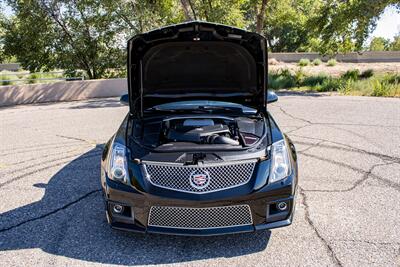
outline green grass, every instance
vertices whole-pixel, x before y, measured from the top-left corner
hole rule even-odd
[[[29,78],[28,83],[31,84],[36,83],[36,79],[40,78],[41,77],[37,74],[31,74],[28,76],[26,77]]]
[[[309,66],[311,63],[309,59],[303,58],[304,59],[300,59],[298,63],[299,66]]]
[[[359,75],[359,77],[364,79],[372,77],[374,74],[374,73],[373,69],[368,69],[364,71]]]
[[[345,80],[351,80],[356,81],[358,80],[360,75],[360,71],[357,69],[352,69],[354,70],[349,70],[345,72],[345,73],[341,75],[341,78]]]
[[[393,97],[400,96],[400,82],[391,82],[388,76],[376,76],[371,78],[357,81],[352,81],[350,80],[345,84],[338,89],[341,94],[348,95],[373,96]]]
[[[12,80],[16,78],[10,75],[6,75],[2,74],[0,76],[0,80]],[[0,85],[12,85],[13,83],[14,82],[8,81],[0,81]]]
[[[338,92],[345,95],[378,96],[400,97],[400,75],[398,74],[375,75],[368,77],[370,74],[365,74],[361,73],[357,70],[350,70],[339,77],[332,77],[325,74],[321,74],[308,76],[303,73],[301,69],[295,72],[291,72],[288,70],[283,70],[277,73],[271,73],[268,75],[269,79],[268,85],[269,89],[289,89],[299,91],[333,92]]]
[[[39,73],[35,73],[27,74],[26,71],[22,72],[16,72],[2,71],[0,74],[0,85],[21,84],[45,83],[57,82],[57,78],[61,78],[64,77],[62,73],[45,73],[47,72]],[[1,81],[2,80],[15,80],[11,82],[7,81]],[[49,80],[38,80],[41,78],[47,79]]]
[[[327,61],[327,66],[328,66],[332,67],[336,65],[337,63],[336,59],[331,59]]]
[[[321,73],[320,74],[311,76],[308,76],[304,78],[303,83],[302,85],[305,86],[313,87],[314,86],[320,85],[329,78],[329,76],[325,74]]]
[[[312,61],[312,65],[317,66],[321,65],[322,63],[321,59],[317,58]]]
[[[277,89],[290,88],[296,86],[296,83],[294,75],[287,69],[282,69],[284,70],[281,70],[276,73],[269,73],[268,76],[268,87],[273,89]]]

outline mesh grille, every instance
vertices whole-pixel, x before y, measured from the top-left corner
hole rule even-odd
[[[174,228],[197,229],[216,228],[248,225],[252,225],[252,218],[250,208],[248,205],[240,205],[236,206],[215,207],[205,208],[195,208],[173,207],[153,206],[150,210],[148,222],[148,226],[165,227]]]
[[[180,191],[198,193],[212,192],[239,186],[247,183],[251,178],[255,167],[256,161],[247,161],[247,162],[224,164],[220,164],[209,166],[189,166],[169,164],[158,165],[155,163],[146,163],[144,167],[147,177],[152,184],[156,186],[173,190]],[[192,185],[190,181],[190,178],[193,173],[200,173],[198,172],[207,174],[209,178],[209,183],[207,187],[203,188],[197,188]]]

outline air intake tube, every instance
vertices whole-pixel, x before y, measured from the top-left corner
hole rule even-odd
[[[207,143],[212,144],[227,144],[236,146],[240,145],[239,141],[235,140],[225,136],[222,136],[215,134],[207,137]]]

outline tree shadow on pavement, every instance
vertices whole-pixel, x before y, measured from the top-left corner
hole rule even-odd
[[[68,108],[73,109],[78,109],[97,108],[103,108],[120,107],[124,106],[124,105],[120,103],[119,97],[117,98],[96,98],[87,100],[83,102],[81,101],[77,104],[78,103],[70,102],[74,105]]]
[[[35,184],[36,187],[45,188],[45,194],[41,200],[0,214],[0,251],[5,251],[38,248],[47,253],[69,258],[55,258],[63,263],[73,258],[90,262],[125,265],[136,265],[178,263],[221,257],[227,258],[251,254],[265,250],[267,246],[271,235],[270,231],[222,236],[204,237],[188,237],[159,235],[151,234],[147,235],[130,233],[113,230],[106,223],[100,187],[100,163],[101,145],[72,161],[52,177],[48,184]],[[39,254],[44,258],[50,255]]]
[[[275,93],[279,96],[297,96],[316,97],[320,97],[327,96],[330,94],[326,92],[304,91],[296,91],[284,89],[280,89],[282,90],[275,90]]]

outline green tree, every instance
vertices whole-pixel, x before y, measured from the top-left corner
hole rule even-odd
[[[266,20],[264,23],[264,33],[268,41],[270,49],[275,52],[307,51],[310,45],[316,45],[319,41],[316,39],[312,40],[312,36],[308,33],[310,32],[307,26],[307,21],[315,14],[315,10],[319,7],[321,1],[307,0],[300,0],[296,1],[286,0],[270,0],[266,12]]]
[[[389,50],[390,46],[390,40],[386,39],[382,37],[374,37],[371,41],[370,45],[369,46],[369,50],[372,51],[385,51]]]
[[[116,16],[117,21],[113,22],[120,25],[120,29],[124,34],[126,39],[136,34],[141,33],[170,24],[178,23],[185,20],[183,10],[181,10],[181,4],[176,0],[143,0],[139,1],[135,0],[117,0],[111,1],[103,0],[100,2],[108,2],[109,11],[114,11]]]
[[[190,20],[203,20],[236,26],[264,34],[272,51],[318,51],[328,54],[359,50],[374,27],[379,16],[388,5],[393,5],[400,11],[398,0],[230,0],[79,0],[6,0],[14,12],[14,16],[1,21],[0,46],[4,45],[5,56],[15,56],[24,68],[35,71],[59,68],[72,72],[78,69],[84,70],[89,78],[107,77],[109,69],[124,67],[126,42],[129,37],[158,27]],[[391,47],[397,48],[399,44],[393,43]]]
[[[246,0],[180,0],[181,7],[183,11],[184,15],[184,20],[188,21],[193,20],[198,20],[221,23],[230,25],[238,27],[246,27],[246,21],[245,21],[242,7]]]
[[[128,38],[136,34],[169,24],[184,20],[183,12],[180,11],[178,2],[174,0],[164,0],[160,1],[148,0],[120,0],[116,1],[100,0],[8,0],[9,4],[15,13],[14,17],[5,21],[3,25],[6,31],[4,38],[5,52],[9,55],[15,55],[23,67],[31,71],[47,70],[56,68],[60,68],[72,73],[76,70],[81,69],[85,71],[90,79],[105,77],[110,69],[124,67],[126,60],[125,56],[126,42]]]
[[[393,41],[390,45],[390,50],[395,51],[400,51],[400,31],[397,36],[395,36]]]
[[[0,8],[0,64],[4,62],[5,58],[4,49],[4,36],[5,32],[2,26],[1,28],[2,23],[3,24],[5,18],[1,12],[2,12],[1,5]]]
[[[317,36],[321,41],[320,51],[326,54],[335,53],[342,50],[346,51],[352,48],[355,50],[361,50],[365,41],[371,32],[375,29],[377,21],[387,6],[392,6],[400,12],[400,3],[396,0],[349,0],[345,1],[341,0],[329,0],[324,2],[316,12],[317,16],[309,20],[308,27],[314,36]],[[348,43],[343,49],[342,43]]]
[[[5,52],[10,55],[15,55],[23,67],[32,71],[47,70],[55,68],[61,68],[71,72],[77,69],[85,70],[89,79],[102,77],[109,68],[120,67],[123,59],[121,45],[118,41],[119,25],[115,24],[116,16],[112,9],[101,1],[93,0],[67,1],[47,0],[35,1],[22,0],[9,2],[15,13],[15,17],[9,20],[4,24],[6,31],[5,38]]]

